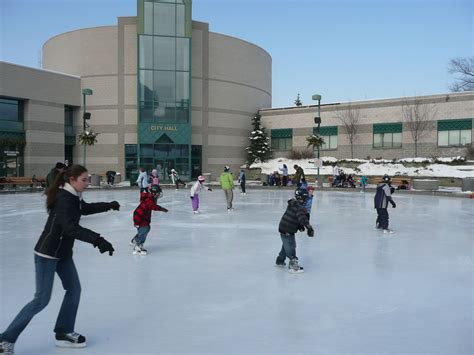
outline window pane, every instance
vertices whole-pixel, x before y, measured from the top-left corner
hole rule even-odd
[[[461,130],[460,135],[460,141],[461,145],[470,145],[471,143],[471,130]]]
[[[154,35],[166,35],[175,36],[175,4],[158,3],[154,3]]]
[[[142,101],[149,101],[153,100],[153,71],[149,70],[140,70],[139,75],[139,100]]]
[[[338,137],[337,135],[333,135],[331,136],[330,137],[330,149],[337,149],[338,141]]]
[[[177,5],[176,10],[177,11],[176,16],[176,35],[179,36],[184,36],[185,32],[185,6],[183,5]]]
[[[144,33],[147,34],[153,34],[153,2],[145,2],[144,7]]]
[[[449,137],[449,145],[459,145],[460,143],[460,131],[458,130],[450,130],[448,135]]]
[[[143,157],[153,157],[153,145],[151,144],[143,144],[141,145],[140,146],[140,156]],[[142,159],[141,159],[142,161],[144,160]]]
[[[177,38],[176,41],[176,69],[178,70],[189,71],[189,67],[190,48],[189,43],[190,43],[189,39],[185,38]]]
[[[139,67],[142,69],[152,69],[153,67],[153,46],[152,48],[153,42],[153,37],[151,36],[139,36],[139,56],[140,60]]]
[[[176,100],[177,104],[182,106],[186,105],[188,100],[189,100],[189,73],[187,72],[176,72]]]
[[[133,144],[126,144],[125,147],[125,155],[128,157],[133,157],[137,155],[137,145]]]
[[[400,133],[393,133],[393,146],[396,147],[401,147],[402,145],[402,134]]]
[[[382,139],[383,141],[382,146],[385,147],[392,147],[392,133],[386,133],[382,134]]]
[[[447,146],[449,145],[448,134],[449,131],[438,131],[438,146]]]
[[[160,103],[164,103],[175,102],[175,72],[155,71],[154,74],[154,100]]]
[[[285,139],[286,141],[286,147],[285,147],[286,149],[284,150],[291,150],[292,148],[292,138],[287,138]]]
[[[143,122],[152,122],[153,120],[153,107],[151,102],[141,102],[140,105],[140,121]]]
[[[154,109],[154,118],[155,120],[168,121],[175,121],[175,103],[173,102],[158,102],[160,103],[155,102]]]
[[[0,120],[14,121],[18,121],[20,120],[19,115],[19,108],[18,101],[14,100],[1,99],[0,102]]]
[[[381,147],[382,145],[382,134],[375,134],[373,135],[374,143],[373,142],[374,146],[375,147]]]
[[[154,37],[154,69],[171,70],[175,70],[175,39],[168,37]]]

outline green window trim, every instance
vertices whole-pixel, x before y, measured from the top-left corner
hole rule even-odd
[[[272,129],[271,132],[271,138],[292,138],[293,134],[293,130],[291,129]]]
[[[373,124],[373,134],[390,133],[402,133],[402,123],[383,123],[379,124]]]
[[[338,127],[336,126],[323,126],[325,127],[320,127],[320,132],[319,132],[321,136],[331,136],[338,135]],[[313,134],[317,134],[318,129],[316,128],[318,127],[314,127],[313,130]]]
[[[468,130],[472,129],[472,118],[468,118],[466,119],[442,120],[438,120],[437,125],[438,131],[460,130]]]

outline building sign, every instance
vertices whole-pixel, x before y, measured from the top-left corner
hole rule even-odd
[[[177,126],[175,125],[151,125],[150,128],[151,131],[178,131]]]
[[[4,154],[7,156],[17,156],[21,153],[18,151],[4,151]]]

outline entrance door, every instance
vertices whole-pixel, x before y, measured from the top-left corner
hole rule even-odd
[[[171,168],[172,170],[175,166],[175,159],[155,159],[154,162],[154,169],[158,169],[159,177],[160,181],[164,181],[168,182],[171,181],[170,175],[171,173]]]

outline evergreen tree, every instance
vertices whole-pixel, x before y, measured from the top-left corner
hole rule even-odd
[[[303,105],[300,99],[300,95],[298,92],[297,97],[294,103],[295,103],[296,106],[299,107]]]
[[[248,166],[254,163],[263,162],[269,159],[270,153],[271,151],[269,143],[269,139],[266,132],[265,133],[265,128],[261,126],[261,114],[256,113],[252,120],[253,130],[249,139],[251,144],[245,148],[248,156],[247,160]]]

